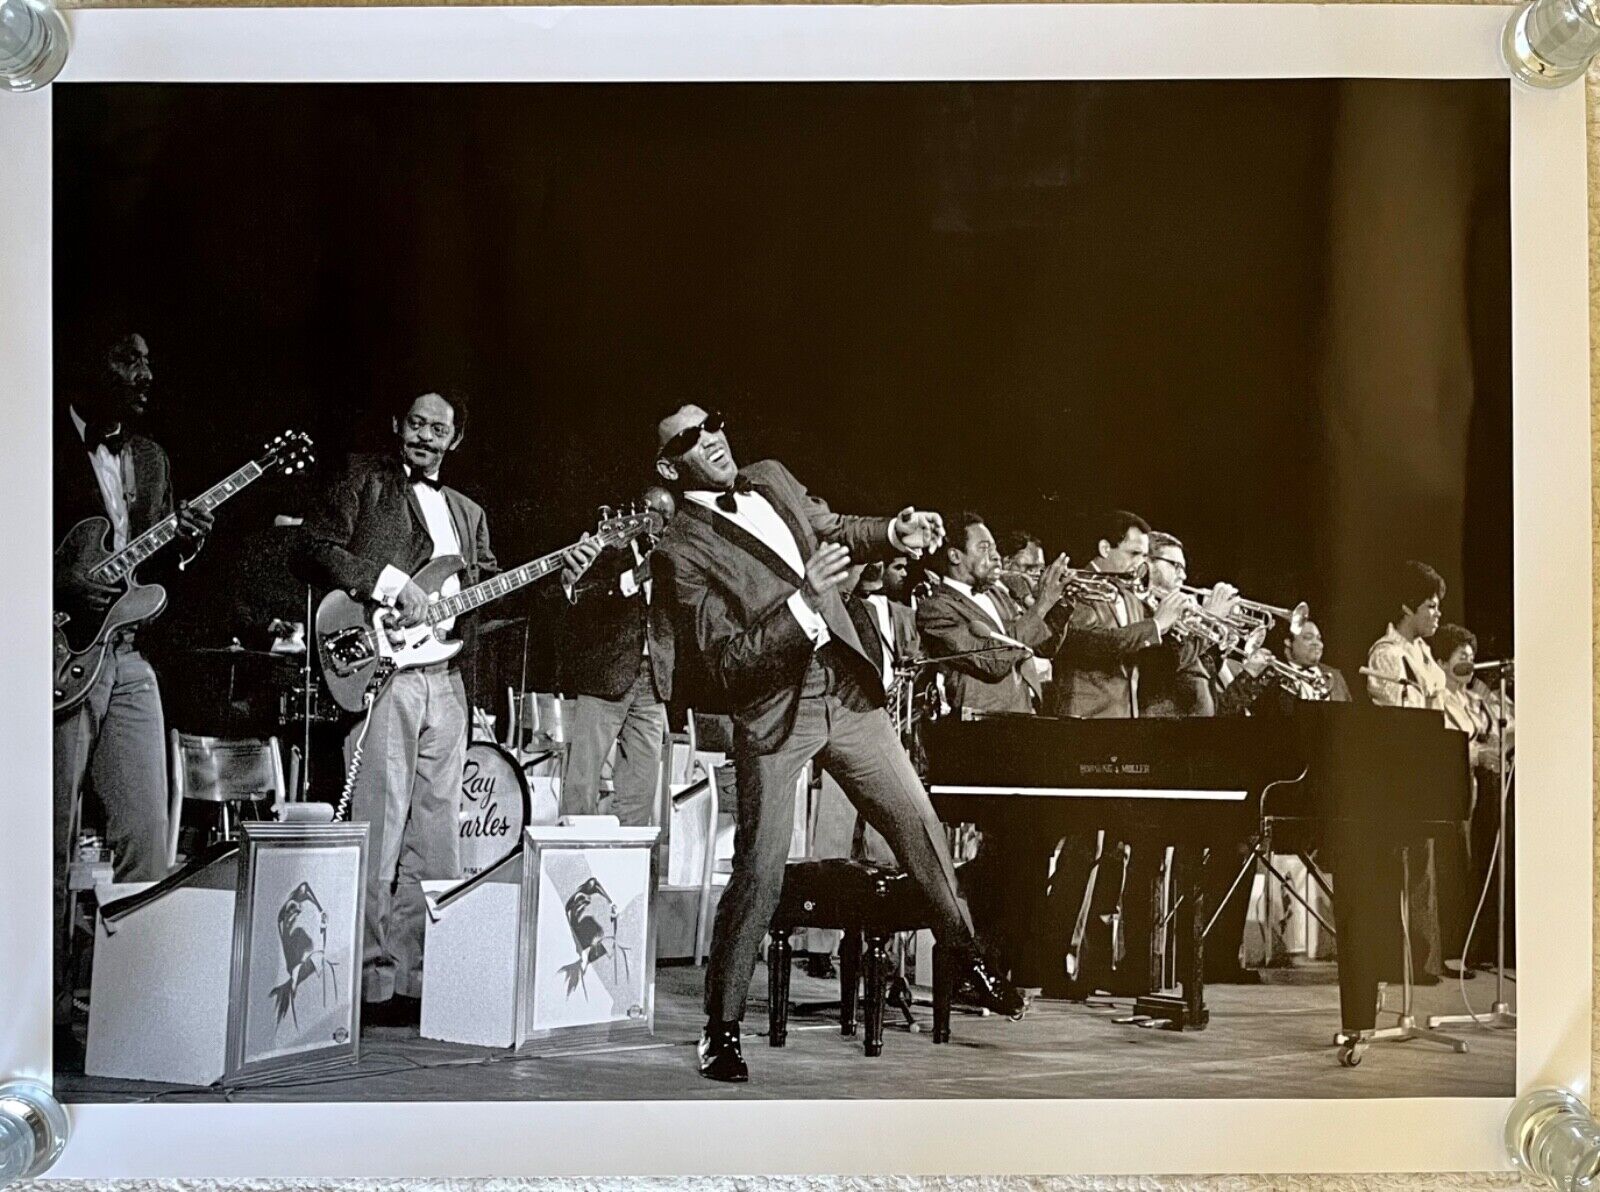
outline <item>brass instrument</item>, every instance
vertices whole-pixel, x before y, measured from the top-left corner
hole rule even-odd
[[[1327,701],[1331,695],[1331,683],[1322,672],[1313,668],[1303,668],[1269,653],[1267,669],[1285,691],[1296,698],[1318,701]],[[1245,642],[1246,648],[1238,655],[1241,660],[1246,659],[1261,647]]]
[[[1063,572],[1063,596],[1069,600],[1107,603],[1116,600],[1118,590],[1115,581],[1126,576],[1130,577],[1136,573],[1103,573],[1088,569],[1065,568]],[[996,573],[1001,577],[1023,578],[1036,586],[1042,582],[1043,571],[1037,575],[1017,568],[1000,567]]]
[[[1247,637],[1259,627],[1264,637],[1271,629],[1276,619],[1288,621],[1290,636],[1296,636],[1310,615],[1309,605],[1303,601],[1291,608],[1284,608],[1246,599],[1237,595],[1234,610],[1228,617]],[[1182,585],[1181,590],[1200,599],[1208,597],[1213,589]]]
[[[1206,610],[1197,603],[1192,603],[1180,613],[1178,619],[1168,632],[1177,640],[1200,639],[1227,655],[1235,653],[1246,640],[1247,631],[1228,619]],[[1146,584],[1134,587],[1135,595],[1153,612],[1162,599]]]

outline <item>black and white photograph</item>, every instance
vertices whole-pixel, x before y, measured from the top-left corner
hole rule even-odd
[[[379,84],[61,83],[53,100],[56,1087],[71,1102],[221,1100],[222,1089],[86,1076],[81,1045],[102,1007],[90,987],[96,882],[152,882],[257,819],[366,824],[362,941],[323,939],[333,874],[282,869],[256,892],[248,1054],[284,1056],[346,996],[360,999],[361,1058],[336,1075],[227,1089],[230,1101],[1507,1098],[1517,1085],[1517,794],[1511,92],[1504,78]],[[428,1039],[426,882],[453,882],[505,855],[528,820],[547,833],[659,828],[655,849],[540,852],[533,1029],[635,1018],[653,986],[650,1040],[531,1053]],[[278,742],[289,783],[282,799],[171,800],[166,731]]]
[[[347,828],[288,826],[265,830],[249,824],[243,829],[230,1044],[230,1079],[266,1071],[280,1072],[298,1057],[314,1063],[353,1057],[359,1050],[356,964],[359,959],[364,841]]]

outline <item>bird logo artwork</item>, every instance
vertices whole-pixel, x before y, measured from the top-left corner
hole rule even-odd
[[[314,978],[319,980],[322,1006],[326,1008],[332,999],[337,1002],[337,965],[326,957],[327,914],[308,882],[301,881],[292,891],[277,914],[277,926],[287,975],[285,981],[269,990],[276,1009],[278,1030],[286,1017],[299,1030],[297,1002],[301,989]]]
[[[588,970],[607,956],[611,955],[613,980],[619,980],[630,973],[628,954],[630,950],[617,942],[619,910],[597,877],[589,876],[566,900],[565,909],[577,954],[575,961],[562,967],[568,996],[581,987],[587,1000],[588,994],[586,981]]]

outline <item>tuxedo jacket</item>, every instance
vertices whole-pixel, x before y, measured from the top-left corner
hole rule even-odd
[[[684,497],[651,558],[656,597],[671,610],[676,655],[669,661],[671,698],[701,711],[730,713],[742,747],[761,755],[777,751],[791,734],[802,684],[816,649],[786,604],[805,579],[761,541],[716,512]],[[769,502],[794,537],[802,559],[808,559],[823,541],[842,542],[857,561],[888,558],[895,553],[888,539],[889,519],[837,514],[810,492],[782,465],[770,459],[751,464],[741,473]],[[881,705],[884,698],[877,655],[865,649],[837,588],[827,592],[818,609],[830,632],[831,657],[849,672],[866,698]]]
[[[1067,616],[1055,662],[1050,709],[1051,715],[1087,718],[1132,718],[1138,716],[1138,663],[1140,652],[1160,644],[1160,635],[1147,609],[1129,592],[1120,588],[1114,602],[1076,601]],[[1117,611],[1120,604],[1127,624],[1119,624]]]
[[[358,600],[368,600],[386,564],[412,575],[431,559],[434,546],[421,508],[398,454],[352,455],[344,471],[334,478],[303,524],[299,549],[295,553],[295,573],[319,590],[341,589]],[[448,485],[441,490],[451,514],[465,567],[459,578],[463,588],[499,572],[490,544],[486,516],[480,506]]]
[[[1032,692],[1019,671],[1026,655],[1008,648],[958,659],[938,666],[944,677],[945,695],[952,707],[983,713],[1028,713],[1034,711]],[[974,629],[974,625],[993,626],[993,619],[974,599],[943,582],[917,604],[916,622],[923,641],[924,656],[931,658],[992,647],[998,643]],[[1000,611],[1003,627],[996,630],[1033,648],[1043,647],[1053,634],[1049,625],[1031,610],[1023,611],[1005,588],[996,583],[986,592]]]
[[[54,534],[58,543],[78,522],[91,517],[110,518],[87,449],[64,405],[55,420],[53,448],[53,500]],[[121,451],[132,460],[134,487],[128,505],[130,541],[173,512],[175,504],[169,462],[165,451],[151,439],[134,431],[127,434]],[[174,544],[139,567],[138,579],[144,583],[169,581],[175,576],[179,549]]]
[[[656,698],[664,700],[672,689],[668,671],[673,653],[670,620],[656,595],[653,584],[649,603],[641,587],[624,596],[620,580],[637,565],[631,549],[624,546],[606,548],[574,588],[574,601],[563,611],[559,650],[560,687],[564,692],[615,700],[628,693],[638,675],[648,637],[649,661]]]

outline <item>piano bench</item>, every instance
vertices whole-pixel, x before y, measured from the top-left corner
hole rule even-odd
[[[865,1027],[864,1050],[867,1057],[882,1054],[883,1022],[889,979],[888,938],[898,933],[932,928],[932,910],[909,876],[896,869],[847,859],[828,859],[790,863],[786,868],[781,897],[769,927],[771,939],[768,954],[769,1002],[769,1045],[782,1048],[786,1043],[792,949],[789,936],[799,928],[840,930],[841,1035],[855,1036],[858,991],[864,977],[866,994],[861,1009]],[[944,948],[934,946],[934,1043],[946,1043],[950,1036],[951,997],[955,974]]]

